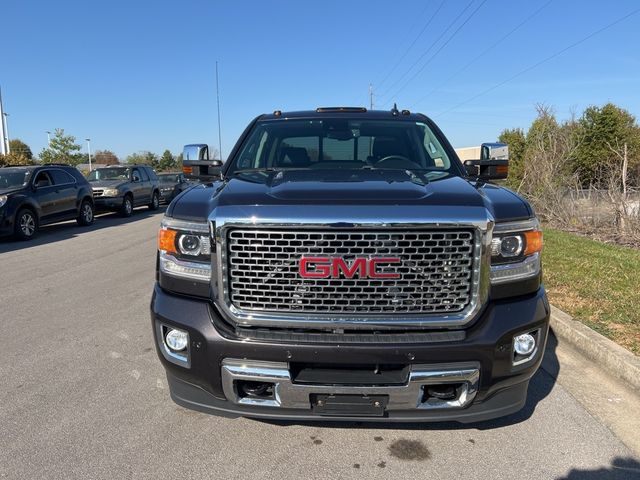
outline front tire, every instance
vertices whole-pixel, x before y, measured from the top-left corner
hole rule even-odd
[[[160,203],[159,192],[155,191],[152,196],[152,200],[150,204],[148,206],[150,210],[157,210],[159,207]]]
[[[19,240],[23,240],[23,241],[32,239],[36,235],[38,228],[38,221],[37,217],[33,211],[27,208],[20,209],[15,217],[14,236]]]
[[[84,200],[81,205],[79,215],[77,219],[77,223],[81,226],[88,226],[94,223],[94,210],[93,206],[90,201]]]
[[[123,201],[120,212],[121,216],[125,217],[129,217],[132,215],[133,211],[133,200],[131,196],[132,195],[125,195],[123,199]]]

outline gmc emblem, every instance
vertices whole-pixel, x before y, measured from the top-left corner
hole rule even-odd
[[[376,257],[378,258],[357,258],[349,265],[345,259],[338,257],[334,258],[330,257],[302,257],[299,266],[299,272],[301,277],[306,278],[343,278],[353,279],[356,275],[360,278],[383,279],[396,279],[400,278],[400,273],[385,273],[377,271],[380,264],[397,264],[401,263],[400,258]]]

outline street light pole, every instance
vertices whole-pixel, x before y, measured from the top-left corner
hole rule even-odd
[[[50,147],[51,141],[50,135],[51,133],[50,131],[46,131],[48,140],[48,147]]]
[[[3,108],[2,97],[2,93],[0,89],[0,155],[4,155],[9,153],[6,148],[6,137],[8,137],[5,131],[5,118]]]
[[[91,156],[90,139],[88,138],[86,139],[87,143],[88,152],[89,160],[89,170],[91,173],[92,169],[92,161]]]
[[[4,130],[6,142],[6,151],[8,155],[10,152],[10,139],[8,129],[8,123],[7,118],[9,114],[5,112],[3,112],[4,120]]]

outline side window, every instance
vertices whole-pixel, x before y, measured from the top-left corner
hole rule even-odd
[[[265,153],[265,144],[268,138],[267,132],[263,132],[258,135],[256,134],[252,135],[248,143],[243,150],[237,162],[237,167],[241,170],[245,169],[258,168],[261,166],[267,166],[261,161]]]
[[[139,169],[135,168],[132,172],[132,181],[136,182],[140,182],[141,181],[141,177],[139,171]]]
[[[423,132],[424,137],[423,141],[424,151],[427,155],[428,164],[427,167],[434,167],[438,169],[449,169],[451,164],[443,148],[434,135],[425,128]]]
[[[73,177],[69,174],[62,170],[58,169],[54,169],[50,171],[50,172],[53,179],[53,183],[56,185],[73,184],[75,181]]]
[[[149,177],[147,173],[147,169],[145,168],[141,168],[140,170],[141,176],[143,181],[149,181]]]
[[[147,170],[149,176],[152,181],[157,181],[159,180],[155,172],[152,168],[148,168]]]
[[[73,168],[68,171],[65,172],[68,173],[72,175],[78,183],[83,183],[87,180],[86,179],[82,174],[80,171],[75,168]]]
[[[43,170],[38,173],[34,179],[34,186],[39,188],[44,187],[51,186],[53,183],[49,174],[46,170]]]

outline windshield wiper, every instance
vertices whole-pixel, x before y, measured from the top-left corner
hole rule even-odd
[[[423,173],[417,174],[416,171],[411,170],[407,169],[405,171],[410,178],[411,178],[414,183],[417,183],[423,185],[423,186],[428,184],[429,180]],[[417,170],[418,173],[421,170]]]
[[[234,175],[240,173],[267,172],[266,173],[282,172],[289,171],[313,170],[307,167],[263,167],[259,168],[243,169],[236,170],[231,173]]]
[[[273,172],[278,171],[278,169],[271,167],[263,167],[259,168],[255,168],[243,169],[236,170],[232,173],[234,174],[241,173],[264,172],[270,173]]]
[[[361,168],[363,169],[375,171],[398,171],[406,173],[411,179],[414,183],[418,183],[424,185],[428,184],[430,182],[423,172],[433,171],[429,169],[419,169],[421,168],[411,169],[393,168],[377,167],[374,165],[368,165]]]

